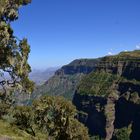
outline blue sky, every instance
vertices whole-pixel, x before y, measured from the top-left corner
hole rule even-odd
[[[15,31],[15,33],[19,38],[27,37],[29,42],[31,46],[31,51],[30,55],[29,62],[32,68],[36,68],[40,69],[42,68],[58,66],[66,64],[75,59],[80,58],[94,58],[102,56],[109,54],[115,54],[121,51],[128,50],[132,50],[139,48],[140,40],[140,0],[32,0],[32,4],[22,8],[19,12],[20,16],[18,21],[14,22],[12,25]]]

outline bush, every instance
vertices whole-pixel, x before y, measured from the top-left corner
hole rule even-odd
[[[13,112],[14,124],[18,126],[19,128],[24,130],[28,132],[30,134],[34,136],[35,136],[35,133],[33,129],[33,123],[34,125],[33,119],[33,115],[32,108],[28,106],[17,106],[14,110]]]
[[[117,140],[130,140],[130,136],[131,130],[128,130],[130,129],[125,127],[117,130],[116,129],[114,135]]]
[[[1,120],[3,116],[7,114],[8,114],[9,110],[9,108],[10,108],[8,104],[4,103],[1,102],[0,105],[0,118]]]
[[[87,129],[79,122],[74,118],[76,114],[76,109],[72,104],[72,103],[68,101],[61,97],[53,97],[45,96],[47,97],[43,97],[33,103],[33,107],[35,118],[35,122],[44,132],[48,132],[49,136],[53,137],[57,140],[63,140],[61,139],[68,140],[88,140],[89,138]]]

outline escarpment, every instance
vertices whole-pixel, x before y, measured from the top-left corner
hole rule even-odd
[[[133,79],[140,80],[140,73],[139,75],[140,67],[140,51],[138,50],[131,52],[123,52],[119,54],[114,56],[104,57],[97,67],[98,70],[103,70],[109,73],[116,74],[131,80]]]
[[[93,136],[98,135],[98,136],[107,140],[116,140],[120,138],[120,136],[122,140],[126,136],[132,140],[136,140],[140,139],[140,132],[139,134],[140,126],[140,119],[139,121],[140,115],[140,50],[129,52],[123,52],[115,56],[111,56],[103,57],[100,61],[96,66],[95,70],[83,78],[77,88],[74,95],[73,102],[76,106],[79,111],[79,115],[77,117],[80,121],[84,123],[89,129],[89,133]]]
[[[42,85],[36,88],[36,89],[33,94],[32,93],[31,99],[39,98],[40,96],[47,95],[63,96],[68,99],[72,100],[76,87],[79,83],[83,76],[90,73],[90,72],[94,71],[97,64],[99,63],[100,59],[78,59],[73,61],[69,64],[64,66],[60,69],[56,71],[54,76],[52,77]]]

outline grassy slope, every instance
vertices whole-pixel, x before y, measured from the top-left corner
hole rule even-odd
[[[38,135],[37,137],[33,137],[27,133],[25,131],[21,130],[15,126],[12,126],[8,123],[2,120],[0,120],[0,139],[4,138],[2,139],[7,138],[9,140],[46,140],[46,136],[45,136],[42,134],[38,134]]]
[[[21,130],[16,127],[12,127],[9,123],[5,122],[2,120],[0,120],[0,139],[1,137],[4,138],[2,137],[10,138],[16,140],[24,140],[31,139],[31,136],[25,132]]]

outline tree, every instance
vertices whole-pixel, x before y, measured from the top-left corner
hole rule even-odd
[[[29,106],[18,106],[14,108],[12,113],[14,120],[13,124],[17,125],[20,129],[22,129],[26,131],[30,134],[34,136],[35,136],[35,132],[33,126],[34,123],[33,118],[34,115],[31,107]]]
[[[8,98],[11,92],[11,91],[19,89],[26,92],[32,92],[34,83],[30,81],[28,77],[29,72],[31,72],[31,69],[27,61],[30,51],[30,45],[29,47],[26,37],[21,40],[14,36],[14,32],[11,26],[11,22],[12,22],[18,19],[18,11],[21,6],[26,5],[32,1],[30,0],[0,0],[0,85],[2,90],[0,96],[1,102],[5,102]],[[9,76],[7,79],[5,75]]]
[[[49,136],[54,138],[57,140],[87,140],[89,139],[88,134],[87,128],[82,124],[75,119],[76,112],[76,108],[73,106],[71,102],[66,100],[62,97],[56,97],[47,96],[43,97],[33,103],[34,117],[35,117],[34,120],[35,124],[37,124],[42,131],[47,132]]]

